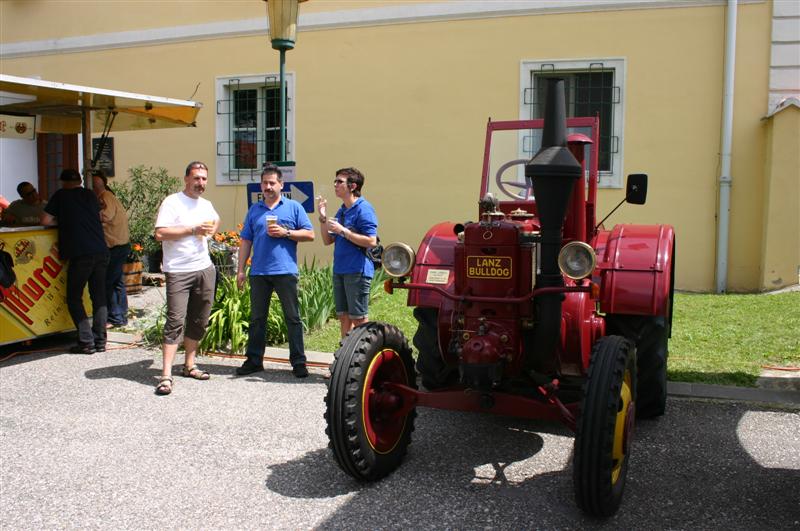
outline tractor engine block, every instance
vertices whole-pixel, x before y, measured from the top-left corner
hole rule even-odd
[[[511,301],[530,294],[534,286],[536,271],[536,245],[533,241],[534,230],[527,219],[522,221],[508,220],[501,212],[485,213],[482,222],[467,224],[464,229],[463,238],[455,247],[455,294],[486,299],[485,301],[463,301],[455,304],[451,321],[453,325],[449,352],[458,358],[460,381],[471,388],[485,390],[497,387],[507,369],[518,371],[522,364],[522,331],[519,323],[532,323],[532,305],[529,300],[523,303]]]

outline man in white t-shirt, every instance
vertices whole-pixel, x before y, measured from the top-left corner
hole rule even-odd
[[[155,392],[162,396],[172,392],[172,366],[181,336],[184,335],[185,361],[182,371],[182,376],[202,380],[210,379],[210,374],[195,366],[197,347],[205,332],[213,302],[216,272],[208,252],[208,239],[218,230],[220,218],[209,201],[200,197],[205,191],[208,178],[208,167],[203,163],[195,160],[187,166],[184,179],[185,183],[184,190],[166,197],[160,206],[155,226],[155,238],[162,242],[163,254],[162,270],[166,276],[167,316],[164,328],[163,367]]]

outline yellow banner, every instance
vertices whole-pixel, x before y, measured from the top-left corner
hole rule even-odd
[[[75,329],[66,306],[66,264],[58,258],[57,243],[57,233],[55,229],[42,230],[33,230],[0,232],[0,248],[10,253],[14,260],[14,269],[17,279],[15,284],[9,288],[0,288],[0,344],[12,342],[52,333]]]

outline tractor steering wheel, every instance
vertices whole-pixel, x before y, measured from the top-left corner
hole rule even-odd
[[[515,200],[521,200],[519,199],[530,200],[532,193],[532,187],[527,183],[522,183],[515,181],[506,181],[502,180],[502,174],[508,169],[514,166],[527,163],[530,159],[517,159],[505,163],[499,167],[495,177],[498,188],[507,196]],[[520,191],[514,193],[507,188],[507,187],[520,189]]]

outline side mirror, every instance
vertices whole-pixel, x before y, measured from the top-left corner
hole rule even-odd
[[[647,174],[631,174],[627,176],[626,189],[626,194],[625,201],[631,204],[643,205],[646,201],[647,191]]]

